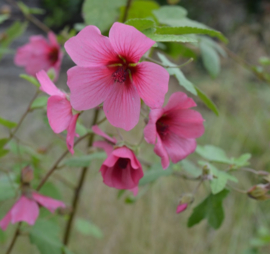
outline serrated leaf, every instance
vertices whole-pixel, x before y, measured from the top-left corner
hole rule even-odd
[[[95,159],[105,159],[106,157],[106,153],[102,152],[98,152],[88,155],[86,155],[78,157],[73,157],[69,159],[68,159],[63,163],[67,166],[72,167],[87,167],[89,166],[91,161]]]
[[[211,99],[209,98],[208,97],[204,92],[197,87],[195,87],[198,97],[204,102],[204,104],[218,116],[219,116],[219,112],[217,107]]]
[[[151,28],[155,27],[155,22],[153,20],[147,19],[131,19],[129,20],[128,21],[124,23],[126,24],[134,27],[138,30],[141,31]]]
[[[60,230],[57,224],[56,224],[51,221],[43,219],[39,219],[31,229],[29,236],[30,242],[35,245],[36,245],[39,250],[41,254],[61,254],[62,252],[62,246],[63,246],[59,238],[59,232]]]
[[[158,34],[163,34],[167,35],[170,34],[177,35],[196,34],[203,34],[218,38],[224,42],[227,42],[227,39],[219,32],[215,30],[203,28],[194,27],[186,26],[180,26],[178,27],[157,27],[155,33]]]
[[[208,220],[209,225],[215,229],[218,229],[221,225],[224,219],[224,213],[222,203],[224,199],[225,199],[229,192],[226,188],[223,191],[215,195],[211,194],[201,203],[196,207],[194,208],[192,213],[188,220],[188,227],[191,227],[199,223],[201,220],[206,219]]]
[[[220,71],[220,60],[218,55],[216,51],[210,46],[202,41],[201,41],[199,45],[201,52],[203,62],[204,66],[209,73],[213,78],[216,78],[218,75]]]
[[[103,32],[109,29],[112,24],[118,17],[120,13],[120,7],[125,5],[127,1],[123,0],[119,0],[115,1],[109,0],[85,0],[83,4],[82,11],[82,13],[85,23],[89,25],[94,25],[96,26]]]
[[[101,230],[98,226],[87,220],[79,218],[77,218],[76,221],[75,226],[78,232],[79,232],[84,235],[87,235],[92,236],[98,239],[99,239],[103,238],[103,234]]]
[[[172,174],[173,172],[173,171],[172,167],[167,168],[169,169],[164,170],[161,165],[160,163],[154,163],[149,170],[145,172],[143,178],[140,179],[139,186],[141,186],[155,181],[159,178],[163,176],[167,176]]]
[[[154,10],[159,8],[159,4],[154,1],[142,1],[138,0],[136,1],[132,1],[128,13],[127,20],[137,18],[143,19],[144,18],[151,18],[155,19],[155,17],[152,12]],[[120,9],[120,16],[119,20],[122,21],[123,19],[126,6],[126,0]]]
[[[192,35],[179,35],[161,34],[149,33],[145,33],[146,36],[151,39],[157,42],[174,42],[191,43],[196,43],[197,41],[197,39]]]
[[[167,68],[167,72],[168,71],[170,75],[174,75],[178,81],[181,86],[182,86],[188,91],[195,95],[197,95],[196,89],[195,88],[193,84],[188,80],[187,80],[182,72],[179,68]],[[163,55],[159,53],[157,53],[163,65],[168,66],[177,66],[171,62]]]
[[[0,25],[2,23],[9,18],[9,14],[0,14]]]
[[[178,6],[162,6],[162,7],[156,10],[153,10],[153,13],[156,17],[160,23],[170,25],[175,25],[175,22],[179,21],[179,19],[185,18],[187,14],[187,10],[182,7]]]
[[[31,106],[31,109],[43,108],[44,107],[47,105],[48,97],[46,96],[43,96],[36,98],[33,102]]]
[[[38,81],[35,77],[25,74],[20,74],[20,77],[26,80],[31,83],[37,87],[40,87],[40,85]]]
[[[15,128],[17,125],[17,123],[11,121],[1,118],[0,119],[0,125],[2,125],[10,129]]]

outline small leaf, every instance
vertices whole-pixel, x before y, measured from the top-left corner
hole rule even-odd
[[[9,18],[9,14],[0,14],[0,25],[2,23]]]
[[[199,145],[198,144],[196,151],[199,155],[206,159],[210,161],[224,163],[229,164],[233,163],[231,159],[227,157],[226,153],[221,148],[211,145],[206,145],[203,147]]]
[[[17,4],[20,9],[25,16],[26,14],[26,16],[30,14],[30,10],[29,7],[22,2],[20,1],[18,1]]]
[[[222,205],[223,200],[225,199],[229,192],[226,188],[223,191],[215,195],[211,194],[201,203],[196,207],[194,208],[192,213],[188,220],[188,227],[191,227],[199,223],[201,220],[206,219],[208,220],[209,225],[215,229],[218,229],[221,225],[224,219],[224,213]]]
[[[153,40],[157,42],[174,42],[191,43],[191,42],[193,43],[197,42],[197,39],[192,35],[178,35],[162,34],[148,33],[144,33],[146,36]]]
[[[0,201],[2,201],[13,198],[16,196],[16,188],[18,188],[18,186],[14,181],[14,175],[10,175],[9,177],[6,175],[1,175],[0,178]]]
[[[238,168],[243,167],[249,165],[249,164],[248,160],[249,161],[251,157],[251,154],[244,154],[242,155],[238,158],[233,158],[233,160],[234,168]]]
[[[197,177],[201,175],[202,174],[202,170],[199,168],[193,163],[186,159],[180,162],[180,164],[185,171],[195,177]]]
[[[35,77],[28,75],[24,74],[20,74],[20,77],[26,80],[31,83],[37,87],[40,87],[40,85],[38,81]]]
[[[77,120],[76,129],[76,133],[77,133],[81,136],[85,135],[85,134],[93,132],[92,131],[92,130],[87,128],[79,122]]]
[[[260,57],[259,59],[259,63],[264,66],[266,66],[270,65],[270,58],[268,57]]]
[[[174,75],[178,81],[181,86],[182,86],[188,91],[195,95],[197,95],[196,89],[195,88],[193,84],[188,80],[187,80],[182,72],[179,68],[167,68],[167,72],[168,71],[170,75]],[[159,53],[158,52],[158,57],[159,57],[163,65],[168,66],[176,66],[176,65],[172,63],[163,55]]]
[[[0,149],[2,149],[5,145],[5,143],[6,145],[9,140],[8,138],[2,138],[4,139],[0,139]]]
[[[167,176],[172,174],[173,172],[173,171],[172,167],[167,168],[169,169],[164,170],[161,165],[160,163],[154,163],[149,170],[145,172],[143,178],[142,177],[139,183],[139,187],[140,186],[156,181],[159,178],[163,176]]]
[[[211,99],[207,97],[207,95],[201,90],[197,87],[195,87],[195,88],[197,92],[198,97],[204,102],[204,104],[218,116],[219,116],[219,112],[217,107]]]
[[[33,102],[31,106],[32,111],[33,109],[42,108],[46,106],[47,105],[48,97],[46,96],[43,96],[36,98]]]
[[[10,129],[15,128],[17,125],[17,123],[13,122],[10,121],[2,118],[0,118],[0,125],[2,125]]]
[[[62,198],[61,193],[60,194],[59,190],[56,185],[51,182],[46,182],[42,187],[39,192],[43,195],[46,196],[59,200],[63,199]]]
[[[5,149],[0,149],[0,157],[2,157],[9,153],[9,150]]]
[[[184,7],[176,6],[163,6],[156,10],[153,10],[153,13],[156,17],[160,23],[170,25],[175,25],[175,21],[178,21],[179,23],[179,20],[186,17],[187,13],[186,9],[182,8]]]
[[[78,218],[77,217],[75,226],[77,230],[77,231],[84,235],[87,235],[92,236],[98,239],[99,239],[103,238],[103,234],[100,228],[94,224],[84,219]]]
[[[153,20],[147,19],[129,19],[125,24],[135,27],[137,30],[141,31],[151,28],[155,27],[155,22]]]
[[[67,166],[72,167],[87,167],[89,166],[91,161],[95,159],[105,159],[106,157],[106,153],[102,152],[98,152],[88,155],[86,155],[78,157],[73,157],[69,159],[68,159],[63,163]]]

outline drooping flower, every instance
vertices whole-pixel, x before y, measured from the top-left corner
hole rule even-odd
[[[85,110],[93,108],[104,102],[103,106],[104,112],[109,121],[113,126],[122,128],[128,131],[134,127],[139,121],[140,109],[140,97],[150,108],[157,108],[161,107],[164,101],[164,97],[168,89],[169,74],[164,68],[156,64],[148,62],[138,62],[143,55],[153,46],[155,42],[147,37],[136,29],[134,27],[116,22],[111,28],[108,37],[103,36],[97,27],[93,26],[87,26],[74,37],[68,40],[65,44],[65,49],[75,63],[78,65],[68,70],[68,85],[71,91],[71,103],[74,109],[79,110]]]
[[[39,212],[39,208],[38,204],[46,208],[52,213],[58,208],[62,207],[62,209],[66,207],[64,203],[60,201],[44,196],[36,192],[32,192],[32,193],[26,195],[22,195],[19,199],[13,206],[11,209],[0,222],[0,226],[2,230],[6,230],[6,229],[9,224],[10,223],[14,224],[14,223],[23,221],[26,222],[31,225],[34,225],[37,218],[38,218]]]
[[[52,68],[55,70],[56,75],[55,79],[57,79],[59,74],[61,63],[63,57],[63,53],[62,53],[56,37],[53,32],[48,32],[48,42],[44,37],[39,35],[30,37],[30,42],[18,48],[14,60],[16,65],[25,67],[25,71],[30,75],[35,76],[37,72],[43,70],[47,71]]]
[[[70,153],[74,154],[74,150],[73,150],[76,125],[76,122],[78,118],[79,114],[73,114],[71,105],[66,94],[57,88],[47,75],[45,71],[42,70],[36,74],[37,78],[41,85],[40,90],[50,95],[47,105],[47,115],[50,125],[52,129],[55,133],[59,133],[67,129],[67,134],[66,143]]]
[[[204,120],[199,112],[189,109],[196,106],[195,102],[185,94],[181,92],[177,92],[172,94],[167,105],[163,108],[159,109],[151,109],[149,116],[149,121],[144,130],[145,139],[148,143],[155,144],[154,151],[157,155],[161,157],[161,162],[164,169],[168,167],[170,162],[169,157],[174,164],[183,159],[196,150],[196,138],[200,137],[204,132],[203,120]]]
[[[103,182],[108,186],[118,189],[125,189],[129,190],[133,192],[134,196],[136,196],[138,192],[138,188],[139,181],[143,176],[143,172],[142,167],[132,150],[131,150],[125,146],[113,148],[116,143],[116,139],[110,137],[98,128],[98,126],[93,126],[92,129],[95,133],[107,139],[107,141],[95,141],[92,146],[98,147],[104,149],[107,154],[107,159],[103,163],[100,169],[103,178]]]

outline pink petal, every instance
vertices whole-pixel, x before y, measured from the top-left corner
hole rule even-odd
[[[169,126],[169,130],[174,133],[183,138],[197,138],[203,135],[204,131],[204,127],[203,122],[204,120],[199,112],[189,109],[182,109],[184,110],[173,111],[168,113],[167,116],[162,122]]]
[[[115,83],[111,92],[107,99],[105,101],[103,106],[104,112],[108,120],[113,126],[121,128],[128,131],[135,127],[139,120],[140,114],[140,98],[137,92],[134,87],[130,84]]]
[[[186,109],[197,106],[193,99],[188,97],[185,93],[180,92],[176,92],[171,95],[169,100],[167,104],[164,108],[165,113],[166,112],[174,110],[185,109]]]
[[[60,96],[52,96],[48,99],[47,108],[47,114],[50,126],[55,133],[59,133],[67,129],[73,116],[72,113],[72,109],[70,103],[67,99]]]
[[[61,92],[55,85],[48,76],[46,72],[43,69],[36,74],[36,76],[41,85],[40,90],[41,90],[49,95],[54,96],[52,95],[57,95],[63,97],[65,97],[65,93]]]
[[[28,223],[30,225],[34,225],[35,222],[38,217],[39,213],[39,209],[37,203],[33,200],[26,198],[28,197],[22,196],[21,197],[16,204],[12,207],[11,212],[11,223],[13,224],[17,222],[24,221]]]
[[[123,57],[130,62],[137,63],[142,56],[156,43],[147,37],[142,33],[135,28],[131,26],[116,22],[115,22],[111,28],[109,34],[109,39],[113,48],[119,55]]]
[[[0,222],[0,228],[4,231],[5,231],[11,221],[11,212],[9,211]]]
[[[76,134],[75,132],[76,130],[76,125],[77,119],[79,115],[80,114],[75,114],[77,115],[73,115],[70,121],[69,125],[67,129],[67,133],[66,142],[68,149],[72,155],[73,153],[74,155],[74,148],[73,150],[74,144],[74,138]]]
[[[141,165],[134,153],[134,152],[125,146],[121,147],[120,147],[114,150],[113,153],[114,156],[120,158],[126,158],[130,159],[132,168],[135,169],[141,168]]]
[[[159,108],[163,106],[165,94],[167,93],[168,89],[169,78],[169,74],[166,69],[156,64],[148,62],[142,62],[136,66],[136,72],[132,75],[133,83],[137,90],[140,96],[147,105],[152,108]]]
[[[138,190],[139,192],[138,186],[135,187],[131,189],[128,190],[131,191],[135,197],[138,195]]]
[[[165,148],[167,152],[173,163],[176,163],[185,158],[190,154],[194,152],[196,148],[196,140],[194,139],[190,139],[182,138],[177,135],[173,133],[169,133],[166,137],[166,139],[162,140],[163,145]]]
[[[54,213],[56,209],[60,208],[65,208],[66,206],[63,202],[53,199],[49,197],[44,196],[36,192],[35,191],[32,195],[36,202],[37,202],[41,205],[46,208],[52,213]]]
[[[83,29],[75,36],[71,38],[66,42],[64,46],[67,52],[72,59],[78,66],[85,67],[91,67],[98,66],[107,65],[111,62],[120,61],[116,53],[113,49],[110,42],[108,37],[103,36],[98,28],[94,26],[88,26]]]
[[[111,142],[111,143],[116,144],[117,142],[116,138],[113,138],[109,136],[104,132],[96,125],[92,126],[92,129],[94,133],[106,139]]]
[[[163,109],[152,109],[150,112],[149,116],[149,120],[148,123],[144,129],[144,135],[145,139],[148,143],[155,144],[156,142],[157,132],[156,128],[156,124],[157,120],[161,117],[163,113]]]
[[[113,146],[107,142],[105,141],[96,141],[93,143],[93,147],[101,148],[102,149],[106,152],[107,156],[109,156],[113,151]]]
[[[60,48],[58,43],[56,35],[52,32],[50,31],[48,34],[48,38],[51,45],[52,46],[59,48]]]
[[[179,204],[177,207],[176,213],[178,214],[179,213],[183,212],[185,209],[186,211],[186,209],[188,205],[189,204],[185,203],[183,204]]]
[[[113,70],[106,67],[102,67],[84,68],[76,66],[68,70],[67,75],[68,75],[68,79],[67,83],[71,91],[70,99],[72,105],[74,109],[79,110],[87,110],[95,107],[102,103],[108,96],[113,86],[114,80],[113,82],[112,76]]]
[[[165,169],[169,167],[170,162],[168,154],[164,147],[164,146],[161,139],[159,135],[157,135],[157,141],[154,148],[154,152],[160,157],[161,157],[161,162],[163,169]]]

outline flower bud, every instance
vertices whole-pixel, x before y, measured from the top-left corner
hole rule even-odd
[[[194,197],[193,194],[187,193],[188,194],[183,194],[181,198],[180,199],[179,204],[178,204],[176,212],[177,214],[182,212],[187,209],[188,205],[192,203],[194,201]]]
[[[21,174],[21,182],[24,184],[28,184],[32,181],[34,177],[33,170],[30,166],[26,166],[26,167],[22,169]]]
[[[270,199],[270,195],[267,195],[270,189],[270,184],[259,184],[254,186],[247,191],[248,196],[251,198],[258,200],[265,200]]]

